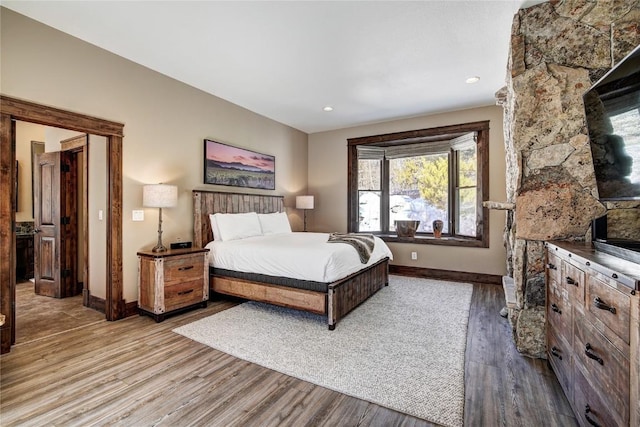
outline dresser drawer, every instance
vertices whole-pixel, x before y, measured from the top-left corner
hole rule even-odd
[[[627,426],[629,425],[628,411],[623,413],[617,413],[613,412],[611,407],[602,400],[600,395],[587,380],[581,369],[578,368],[574,370],[574,404],[575,414],[581,426],[597,425],[602,427]]]
[[[585,274],[582,270],[566,261],[562,261],[562,276],[561,281],[570,296],[571,300],[577,304],[583,305],[585,296]]]
[[[550,281],[552,280],[556,282],[558,285],[561,284],[561,266],[562,262],[561,259],[554,254],[550,251],[547,251],[547,274]]]
[[[565,339],[559,337],[553,327],[547,328],[547,345],[548,359],[568,400],[571,401],[573,394],[573,376],[572,349]]]
[[[572,310],[570,302],[562,296],[562,289],[558,286],[553,285],[557,283],[552,280],[548,289],[547,314],[547,320],[552,327],[557,331],[557,334],[570,341],[573,334],[572,327]]]
[[[574,364],[578,367],[582,366],[586,378],[601,391],[600,398],[603,402],[608,405],[611,412],[619,414],[629,414],[630,386],[630,375],[629,360],[591,324],[583,319],[576,319],[574,326],[575,337],[573,349],[575,353]]]
[[[630,314],[631,300],[630,296],[615,289],[593,276],[589,276],[587,286],[586,310],[592,314],[604,326],[608,328],[613,332],[628,345],[630,342]]]

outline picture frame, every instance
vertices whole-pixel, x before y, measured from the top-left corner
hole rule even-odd
[[[261,153],[246,149],[222,143],[209,139],[204,139],[204,184],[210,184],[270,190],[275,190],[275,156]]]

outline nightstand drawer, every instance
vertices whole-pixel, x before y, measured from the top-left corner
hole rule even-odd
[[[191,256],[179,257],[166,259],[164,262],[164,276],[165,286],[171,286],[176,283],[180,283],[185,281],[202,279],[204,264],[204,260],[202,254],[195,254]]]
[[[197,303],[203,301],[203,287],[201,278],[196,278],[195,280],[177,283],[170,286],[165,286],[164,292],[165,308],[166,311],[170,311]]]

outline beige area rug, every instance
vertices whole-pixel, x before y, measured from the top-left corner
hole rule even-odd
[[[339,322],[334,331],[328,331],[325,317],[261,303],[248,302],[176,329],[177,333],[234,356],[309,382],[404,413],[446,426],[461,426],[463,422],[464,392],[464,366],[467,328],[472,289],[470,284],[392,276],[389,284]]]

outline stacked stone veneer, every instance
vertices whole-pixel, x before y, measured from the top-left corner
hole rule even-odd
[[[640,0],[578,0],[573,1],[552,1],[519,11],[513,21],[506,87],[496,94],[498,102],[504,109],[504,128],[507,163],[507,202],[515,204],[515,209],[508,211],[505,238],[508,260],[508,271],[515,284],[516,304],[509,311],[509,319],[513,328],[516,346],[522,354],[545,358],[545,309],[544,240],[589,240],[591,236],[590,224],[592,220],[608,212],[609,237],[640,238],[640,202],[620,202],[604,205],[599,202],[582,100],[583,93],[616,63],[640,43]]]

